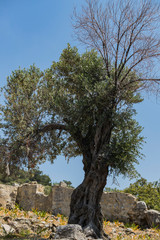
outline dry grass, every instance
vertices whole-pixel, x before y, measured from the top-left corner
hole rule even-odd
[[[141,230],[138,226],[134,224],[130,225],[125,225],[122,223],[117,221],[113,222],[108,221],[104,221],[104,229],[105,233],[109,235],[113,240],[136,240],[140,239],[145,240],[159,240],[160,238],[160,229],[151,229]],[[19,218],[32,219],[36,219],[40,221],[41,222],[48,224],[53,224],[56,226],[62,225],[66,225],[68,220],[68,218],[64,216],[59,214],[56,216],[54,216],[48,213],[34,209],[31,211],[25,211],[21,210],[17,205],[15,208],[11,210],[3,208],[0,208],[0,219],[4,219],[3,218],[8,216],[9,217],[14,221],[14,219]],[[42,239],[47,239],[52,231],[47,229],[42,229],[39,233],[40,237],[44,238]],[[19,233],[18,237],[22,237]],[[24,234],[21,234],[22,235],[24,236]]]

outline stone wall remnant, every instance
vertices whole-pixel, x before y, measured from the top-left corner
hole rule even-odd
[[[16,200],[20,207],[27,211],[31,210],[36,209],[40,211],[45,211],[50,212],[51,208],[51,195],[48,196],[44,194],[44,186],[40,185],[42,184],[37,184],[37,182],[34,182],[30,183],[26,183],[18,187],[17,194],[17,198]]]
[[[53,186],[51,191],[49,195],[44,195],[44,187],[36,182],[26,183],[22,185],[18,186],[12,186],[0,184],[0,206],[7,208],[13,208],[17,202],[23,210],[31,210],[36,209],[40,211],[46,211],[56,215],[59,213],[69,217],[70,211],[70,202],[73,188],[66,187],[61,182],[60,186]],[[136,197],[135,197],[130,194],[118,192],[114,192],[110,193],[103,193],[101,202],[102,212],[106,220],[111,221],[117,220],[126,223],[130,222],[139,225],[143,227],[151,227],[156,226],[160,228],[160,212],[153,210],[148,210],[145,202],[141,201],[137,201]]]
[[[14,207],[16,202],[17,192],[17,190],[18,186],[14,186],[8,185],[0,184],[0,207],[8,208],[9,209]]]
[[[112,192],[106,193],[107,192],[103,193],[101,201],[101,206],[103,214],[106,219],[110,221],[118,220],[124,222],[129,222],[130,220],[130,211],[136,207],[136,201],[137,203],[136,197],[130,194],[126,194],[119,192]]]
[[[53,186],[52,189],[52,193],[51,191],[52,196],[51,197],[52,201],[51,208],[52,214],[56,214],[55,215],[58,213],[62,214],[66,216],[69,216],[70,212],[70,203],[71,197],[73,190],[72,188],[63,187],[59,186]]]

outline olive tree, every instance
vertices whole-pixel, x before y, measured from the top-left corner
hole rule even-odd
[[[99,116],[99,120],[97,123],[92,147],[90,149],[92,161],[85,162],[91,162],[90,166],[87,170],[86,187],[84,183],[73,193],[71,203],[71,213],[69,221],[71,223],[76,222],[85,225],[90,215],[90,225],[94,227],[93,218],[94,212],[92,207],[87,208],[88,204],[86,199],[93,202],[94,196],[96,200],[95,204],[97,208],[108,173],[108,168],[109,156],[107,148],[104,156],[102,149],[110,142],[114,127],[115,114],[124,109],[136,93],[143,90],[155,90],[158,94],[160,80],[156,73],[156,68],[159,62],[160,50],[159,21],[159,5],[154,1],[149,0],[141,1],[124,0],[104,1],[104,4],[96,0],[88,0],[79,13],[75,10],[73,17],[73,25],[75,32],[75,37],[82,43],[89,47],[97,50],[103,61],[106,77],[106,85],[103,86],[103,89],[110,89],[104,96],[110,96]],[[78,209],[82,209],[86,210],[87,220],[85,218]],[[105,116],[105,121],[102,120],[103,113]],[[86,198],[88,190],[90,196]]]
[[[17,70],[8,78],[6,90],[6,105],[1,108],[4,123],[1,127],[5,134],[2,150],[6,147],[8,155],[3,154],[2,159],[8,156],[8,160],[27,163],[31,166],[47,159],[54,160],[58,154],[63,154],[68,158],[81,155],[84,167],[84,180],[73,192],[71,199],[69,223],[79,224],[85,229],[89,229],[91,235],[95,238],[101,237],[103,233],[100,200],[109,174],[113,172],[117,175],[121,173],[125,175],[133,176],[136,172],[133,164],[138,163],[138,157],[141,157],[140,150],[143,139],[140,134],[142,129],[134,119],[135,111],[132,105],[142,101],[139,92],[144,89],[158,89],[159,79],[154,77],[149,70],[154,67],[154,59],[156,64],[160,53],[160,41],[156,30],[159,13],[159,8],[150,1],[142,1],[138,4],[134,1],[124,1],[116,0],[108,3],[106,7],[95,0],[87,1],[80,14],[74,13],[74,26],[77,38],[82,42],[87,44],[92,49],[81,55],[76,48],[67,47],[62,53],[58,62],[53,62],[52,66],[43,73],[34,66],[27,70]]]
[[[105,185],[108,174],[114,173],[115,175],[122,174],[134,177],[136,173],[134,164],[138,162],[138,157],[142,157],[140,150],[143,140],[141,133],[142,129],[134,119],[135,111],[132,104],[142,101],[141,97],[138,94],[130,92],[130,97],[125,98],[116,108],[112,108],[113,102],[113,79],[107,77],[104,63],[102,58],[96,51],[92,50],[80,55],[77,48],[73,48],[69,45],[61,54],[60,61],[52,63],[52,66],[43,73],[33,65],[28,69],[20,69],[13,72],[7,80],[7,85],[4,90],[5,96],[5,104],[1,109],[3,120],[1,128],[5,136],[1,139],[0,154],[1,166],[7,162],[11,166],[27,166],[29,170],[38,164],[48,159],[52,162],[59,154],[63,154],[66,158],[82,156],[85,174],[83,183],[76,189],[73,192],[71,204],[71,212],[69,223],[77,223],[83,226],[84,228],[89,226],[93,231],[93,236],[100,236],[102,232],[102,216],[100,210],[100,199]],[[133,77],[136,73],[132,73],[129,77]]]

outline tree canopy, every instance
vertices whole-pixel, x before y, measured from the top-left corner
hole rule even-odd
[[[143,101],[138,93],[132,90],[139,88],[139,83],[135,82],[132,84],[132,88],[125,91],[120,95],[116,95],[113,76],[108,78],[103,58],[94,50],[88,51],[81,55],[79,54],[77,49],[69,46],[64,49],[58,62],[53,62],[52,66],[43,73],[33,65],[28,69],[16,70],[8,79],[5,89],[6,103],[1,109],[3,120],[1,128],[4,132],[4,137],[1,141],[1,162],[6,163],[7,165],[27,166],[29,170],[38,164],[48,159],[52,162],[59,154],[63,154],[67,159],[81,155],[82,154],[85,174],[84,187],[82,183],[77,189],[73,191],[71,205],[71,213],[77,212],[79,217],[72,213],[69,219],[69,223],[79,223],[79,218],[84,217],[83,221],[80,223],[83,227],[91,221],[95,221],[93,226],[96,236],[100,236],[102,227],[102,218],[100,214],[99,202],[106,182],[106,178],[108,174],[114,173],[114,175],[123,174],[133,178],[136,174],[135,165],[142,156],[140,151],[143,140],[141,133],[142,129],[134,118],[135,112],[133,104]],[[85,197],[84,193],[85,189],[89,190],[87,197],[87,209],[91,208],[95,210],[88,216],[86,213],[82,214],[82,210],[86,212],[86,203],[79,212],[80,201]],[[136,72],[132,72],[127,76],[126,83],[136,76]],[[94,193],[96,185],[99,189],[98,194],[94,194],[95,201],[89,194]],[[79,188],[81,189],[77,197],[77,192]],[[83,197],[78,197],[80,193]],[[98,212],[93,214],[98,208]]]
[[[11,76],[7,78],[7,85],[4,90],[5,96],[5,104],[1,109],[3,116],[3,122],[2,127],[5,137],[2,141],[1,147],[2,151],[1,160],[8,161],[12,164],[19,164],[33,168],[38,164],[48,159],[52,161],[60,154],[64,154],[68,159],[82,154],[90,148],[94,144],[97,126],[100,126],[105,119],[111,117],[110,109],[113,102],[113,79],[106,77],[106,70],[102,58],[98,55],[96,51],[92,50],[80,55],[76,47],[72,48],[68,43],[68,47],[64,49],[59,62],[53,62],[52,66],[44,72],[41,71],[33,65],[28,69],[20,69],[13,72]],[[112,121],[113,129],[110,143],[105,145],[101,150],[101,154],[105,157],[106,147],[109,155],[109,160],[110,172],[126,174],[133,176],[135,173],[134,163],[138,163],[138,157],[141,157],[140,150],[143,139],[140,134],[142,129],[133,117],[136,111],[133,108],[133,104],[142,101],[139,94],[135,94],[129,91],[123,94],[123,100],[118,106],[116,111],[112,112]],[[132,78],[136,73],[131,73]]]

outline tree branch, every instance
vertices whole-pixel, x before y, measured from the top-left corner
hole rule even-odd
[[[53,130],[65,130],[66,132],[67,128],[66,125],[62,124],[55,123],[51,123],[51,124],[46,125],[36,131],[39,133],[44,132],[42,133],[47,132]]]

